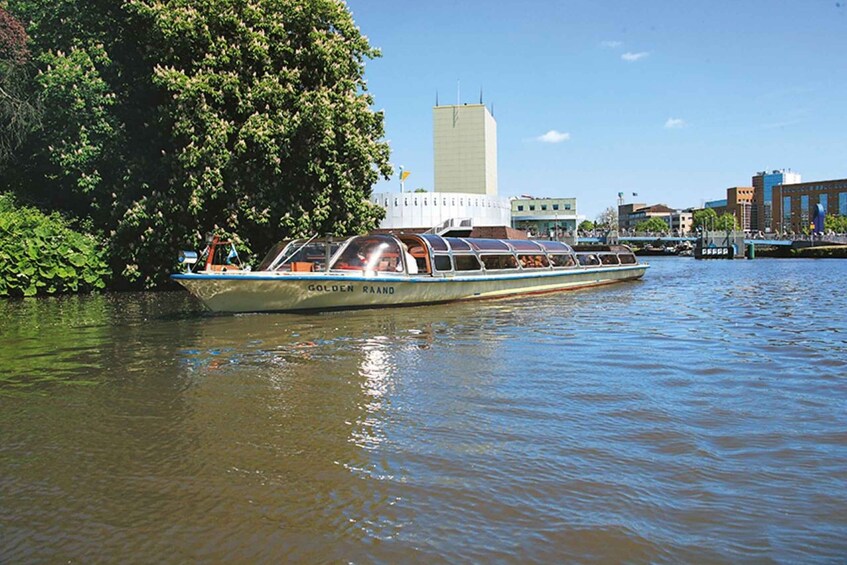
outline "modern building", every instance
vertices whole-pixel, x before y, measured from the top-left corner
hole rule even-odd
[[[847,216],[847,179],[830,180],[776,185],[773,189],[773,212],[775,220],[775,231],[782,233],[788,232],[803,233],[808,231],[813,218],[813,209],[817,204],[821,205],[827,215]]]
[[[758,172],[752,179],[752,184],[754,189],[752,201],[751,218],[751,229],[761,231],[766,233],[774,231],[773,192],[774,187],[778,185],[795,184],[801,183],[801,175],[786,169],[773,170],[769,173],[765,171]]]
[[[511,225],[511,205],[509,199],[499,197],[497,190],[497,167],[496,122],[486,106],[476,105],[434,106],[433,111],[433,127],[435,182],[434,192],[389,192],[372,194],[370,201],[386,209],[386,216],[379,226],[380,230],[400,230],[419,231],[431,229],[438,231],[452,225],[477,228],[498,226],[507,227]]]
[[[753,204],[754,187],[750,186],[737,186],[726,189],[727,199],[726,211],[735,216],[739,228],[745,231],[752,230],[752,225],[751,220]]]
[[[436,192],[483,194],[493,196],[498,195],[497,176],[497,135],[496,122],[486,106],[482,104],[435,106],[433,110],[434,140],[434,183]]]
[[[553,234],[554,238],[560,238],[568,232],[575,232],[580,218],[577,213],[577,205],[576,198],[538,198],[527,196],[511,199],[511,211],[512,227],[538,235],[548,235]]]

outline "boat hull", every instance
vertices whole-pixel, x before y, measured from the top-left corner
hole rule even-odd
[[[204,303],[207,308],[216,312],[256,312],[372,308],[429,304],[465,300],[496,298],[523,294],[542,293],[576,289],[638,279],[644,275],[648,265],[593,268],[501,275],[432,277],[428,276],[358,276],[327,274],[250,273],[236,274],[176,274],[171,277]]]

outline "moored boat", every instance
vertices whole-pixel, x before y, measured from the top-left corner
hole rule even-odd
[[[215,312],[244,312],[322,310],[416,305],[559,291],[636,280],[643,276],[648,266],[639,262],[628,247],[596,245],[576,249],[558,241],[542,241],[443,237],[427,234],[356,236],[345,240],[317,239],[286,241],[276,245],[254,271],[217,265],[214,257],[232,257],[232,251],[220,252],[216,247],[225,243],[214,241],[199,258],[202,269],[170,276]]]

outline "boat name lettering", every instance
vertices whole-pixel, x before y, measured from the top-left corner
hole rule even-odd
[[[376,294],[395,294],[395,288],[390,286],[375,286],[363,285],[363,293]]]
[[[315,292],[353,292],[353,285],[338,285],[311,284],[306,288],[310,291]]]

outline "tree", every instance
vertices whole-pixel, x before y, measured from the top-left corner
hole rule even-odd
[[[715,225],[717,230],[724,231],[734,231],[738,229],[738,224],[737,220],[735,216],[729,213],[724,213],[717,218]]]
[[[0,181],[46,207],[89,218],[108,239],[113,268],[124,281],[148,285],[160,283],[174,266],[175,249],[199,245],[206,231],[235,235],[245,250],[262,251],[279,239],[316,233],[340,235],[359,233],[375,227],[385,211],[367,201],[375,181],[391,175],[382,113],[371,110],[373,102],[364,79],[364,62],[379,55],[360,33],[344,3],[327,0],[257,0],[248,4],[237,0],[129,0],[125,2],[80,2],[76,0],[10,0],[10,5],[29,26],[35,58],[41,71],[34,88],[45,104],[43,127],[17,153],[22,165],[0,173]]]
[[[669,224],[663,219],[659,217],[653,216],[644,221],[641,222],[636,225],[636,232],[644,232],[667,233],[669,230]]]
[[[598,229],[607,229],[618,230],[618,217],[617,210],[613,207],[610,206],[604,210],[598,215],[595,227]]]
[[[697,210],[693,213],[692,220],[692,229],[696,230],[700,229],[705,231],[717,229],[717,214],[714,209],[708,208]]]
[[[584,220],[578,225],[578,230],[581,231],[587,232],[592,231],[595,229],[595,223],[589,220]]]
[[[824,221],[825,229],[828,232],[843,233],[847,233],[847,216],[838,216],[827,214]]]
[[[30,95],[27,89],[32,69],[29,50],[27,46],[28,37],[22,24],[0,5],[0,171],[26,137],[30,130],[37,126],[40,114],[38,104]]]
[[[426,193],[428,192],[427,189],[420,187],[416,189],[415,188],[414,193]]]

